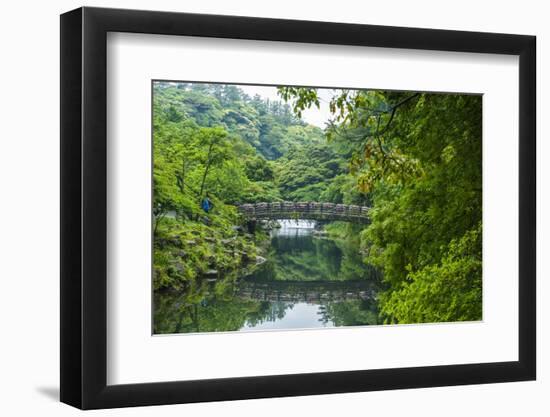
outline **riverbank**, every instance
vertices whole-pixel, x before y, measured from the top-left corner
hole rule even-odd
[[[178,290],[185,288],[198,278],[205,277],[215,279],[221,275],[264,261],[262,245],[267,240],[267,235],[261,231],[253,235],[243,232],[237,227],[226,225],[208,225],[198,221],[189,221],[181,222],[175,219],[167,218],[159,225],[154,242],[153,286],[155,290],[168,288]]]
[[[178,291],[170,290],[156,290],[154,300],[155,334],[227,331],[260,331],[379,324],[377,294],[380,282],[377,272],[362,262],[357,243],[335,240],[327,236],[319,239],[316,235],[316,223],[308,220],[282,220],[275,226],[262,223],[262,227],[273,227],[269,232],[269,238],[254,242],[258,254],[264,252],[261,263],[248,264],[212,277],[197,277],[189,281],[190,285]]]
[[[346,222],[335,221],[327,224],[323,226],[322,231],[324,231],[329,238],[336,240],[343,240],[354,243],[359,245],[361,240],[360,238],[361,232],[366,229],[366,225],[358,225]]]

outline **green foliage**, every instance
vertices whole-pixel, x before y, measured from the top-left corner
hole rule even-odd
[[[300,153],[306,160],[309,150],[328,154],[321,130],[304,123],[292,113],[289,106],[278,101],[264,100],[257,96],[251,99],[236,86],[211,84],[192,84],[159,82],[154,84],[153,107],[154,160],[153,173],[154,205],[154,288],[188,288],[201,276],[213,270],[226,274],[254,260],[258,252],[255,241],[236,232],[233,227],[241,222],[233,205],[240,203],[266,201],[281,201],[288,196],[285,188],[277,185],[277,173],[289,163],[287,159],[275,162],[269,161],[292,152]],[[333,176],[339,162],[330,163],[321,155],[315,159],[324,163],[320,175]],[[207,195],[215,208],[207,214],[201,209],[201,202]],[[318,177],[301,184],[306,191]],[[309,197],[313,199],[323,190],[322,186]]]
[[[340,306],[326,306],[327,317],[337,316],[341,323],[351,323],[360,308],[363,322],[426,322],[481,319],[481,235],[482,205],[481,150],[481,97],[471,95],[351,90],[335,90],[330,106],[332,117],[325,131],[304,123],[299,117],[307,107],[320,105],[317,90],[307,88],[281,87],[278,92],[289,104],[248,96],[238,87],[229,85],[170,83],[159,82],[154,85],[154,251],[155,288],[186,288],[190,299],[204,300],[202,277],[213,270],[228,277],[259,255],[260,235],[253,237],[235,230],[240,220],[234,207],[236,203],[267,201],[316,201],[372,206],[369,226],[328,225],[327,229],[343,253],[338,274],[346,277],[361,274],[352,258],[362,256],[366,264],[377,266],[383,274],[386,289],[379,299],[382,316],[362,302]],[[273,265],[280,273],[299,279],[333,273],[331,263],[324,264],[317,259],[332,256],[323,240],[315,240],[301,255],[290,251]],[[234,322],[222,316],[223,296],[215,307],[202,315],[214,315],[202,323],[197,313],[193,322],[178,325],[214,329],[232,329],[247,321],[284,313],[284,309],[268,311],[265,305],[246,302],[236,308]],[[213,290],[222,297],[236,278],[227,278]],[[206,215],[199,203],[207,194],[215,208]]]
[[[391,321],[402,323],[414,323],[460,321],[471,321],[482,320],[482,284],[481,277],[482,271],[481,248],[482,233],[481,225],[476,229],[468,232],[458,240],[452,240],[446,249],[439,264],[431,264],[415,272],[411,272],[408,276],[408,281],[401,289],[385,294],[382,313]]]
[[[321,129],[304,124],[299,117],[294,116],[289,105],[276,101],[264,100],[258,96],[251,98],[236,86],[213,84],[196,84],[157,82],[154,85],[154,112],[155,118],[159,123],[155,123],[155,131],[166,122],[178,123],[184,120],[193,121],[197,126],[206,127],[221,126],[230,134],[237,136],[255,149],[264,157],[271,160],[278,158],[288,151],[294,144],[301,143],[319,142],[323,140],[323,135]]]
[[[173,333],[232,331],[238,330],[246,323],[258,323],[270,318],[272,311],[268,303],[233,298],[233,291],[237,276],[229,274],[214,283],[203,280],[195,280],[185,293],[174,292],[161,294],[157,293],[154,300],[155,305],[154,334]]]
[[[324,306],[323,317],[325,322],[332,320],[335,326],[345,326],[372,325],[381,324],[380,322],[378,310],[376,302],[369,300],[359,300],[355,301],[328,303]]]
[[[294,112],[300,117],[302,112],[313,104],[318,108],[320,107],[320,103],[317,95],[315,89],[296,87],[279,87],[279,93],[283,99],[287,101],[294,100],[293,107]]]
[[[249,158],[245,159],[245,171],[248,178],[254,181],[272,181],[274,178],[274,172],[272,167],[266,159],[259,155],[256,155]]]
[[[181,222],[171,218],[166,218],[161,224],[155,237],[154,246],[153,285],[155,289],[166,288],[179,289],[188,288],[194,283],[196,279],[207,274],[215,276],[233,271],[249,262],[255,262],[258,251],[256,244],[252,237],[239,235],[232,229],[230,224],[221,219],[209,225],[192,221]]]
[[[349,172],[354,176],[355,190],[347,190],[347,201],[361,201],[364,194],[373,204],[370,212],[371,224],[361,235],[367,263],[380,267],[389,288],[380,300],[386,320],[394,322],[481,320],[481,268],[471,259],[481,260],[481,245],[472,245],[472,237],[479,233],[482,215],[481,122],[481,97],[472,95],[340,90],[329,103],[334,116],[326,132],[329,141],[341,152],[348,152]],[[318,103],[317,90],[281,88],[280,95],[293,100],[297,111]],[[335,202],[346,201],[345,191],[349,177],[339,175],[320,197]],[[469,245],[471,250],[463,259],[456,256],[457,245]]]
[[[339,186],[346,177],[345,159],[340,155],[328,143],[317,143],[294,148],[283,157],[276,161],[276,170],[277,184],[284,199],[291,201],[315,201],[342,202],[345,194],[352,191]]]

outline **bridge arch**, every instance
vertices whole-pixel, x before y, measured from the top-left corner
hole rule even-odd
[[[235,292],[238,297],[258,301],[279,301],[296,302],[303,301],[311,303],[334,301],[341,301],[364,300],[374,299],[375,295],[375,291],[370,281],[287,281],[283,280],[279,281],[252,281],[244,279],[239,282]]]
[[[357,223],[367,223],[369,219],[368,215],[370,208],[365,206],[339,204],[315,202],[261,202],[252,204],[243,204],[238,206],[239,211],[247,221],[264,220],[291,219],[322,220],[334,221],[335,220]]]

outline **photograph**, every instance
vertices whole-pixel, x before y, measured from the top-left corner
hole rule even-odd
[[[9,181],[28,175],[31,187],[17,187],[26,198],[11,198],[22,210],[30,231],[22,234],[20,222],[9,222],[21,239],[7,239],[14,251],[11,283],[30,285],[21,272],[36,274],[31,300],[41,313],[22,308],[14,286],[8,310],[27,313],[35,331],[15,320],[14,347],[41,345],[32,367],[15,360],[7,379],[34,383],[38,411],[57,385],[59,401],[80,410],[131,407],[134,412],[180,414],[184,407],[193,412],[230,415],[267,414],[338,413],[364,408],[378,414],[438,415],[451,402],[457,415],[485,414],[536,415],[544,404],[539,372],[550,373],[537,359],[538,344],[548,340],[548,331],[541,331],[538,283],[540,225],[540,153],[537,149],[540,37],[550,30],[533,7],[495,9],[478,5],[477,21],[465,7],[431,16],[425,8],[378,5],[323,8],[318,1],[272,11],[228,4],[170,9],[93,7],[63,6],[56,34],[46,12],[32,21],[41,34],[27,33],[28,47],[14,46],[18,58],[31,73],[46,55],[56,61],[40,68],[56,78],[39,94],[20,94],[25,82],[7,83],[18,99],[5,101],[22,117],[9,118],[7,142],[21,145],[20,152],[8,152]],[[29,236],[47,242],[37,247],[53,250],[52,240],[59,238],[58,256],[51,258],[59,285],[53,285],[29,265]],[[53,226],[42,213],[48,193],[59,229],[44,233],[33,225]],[[43,140],[48,122],[59,130],[58,147]],[[13,407],[29,407],[31,396],[10,396]],[[42,54],[48,32],[59,53]],[[58,184],[57,194],[44,187],[44,180]],[[29,109],[38,99],[40,111],[31,119]],[[8,80],[33,79],[20,71]],[[54,179],[43,177],[51,167],[58,168]],[[59,106],[52,105],[53,89],[58,88]],[[13,155],[32,159],[23,164]]]
[[[371,326],[482,321],[482,95],[438,92],[194,82],[174,80],[152,80],[152,259],[153,335],[197,333],[301,330],[350,326]]]

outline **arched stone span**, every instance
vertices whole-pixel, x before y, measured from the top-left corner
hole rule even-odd
[[[336,220],[357,223],[367,223],[369,218],[368,215],[370,208],[365,206],[312,202],[260,202],[253,204],[243,204],[238,206],[240,213],[249,221],[267,219],[293,219],[322,220],[332,221]]]
[[[376,296],[372,284],[368,281],[290,281],[280,280],[259,282],[245,279],[239,282],[235,294],[241,298],[259,301],[283,301],[294,302],[303,301],[313,303],[321,301],[341,301],[364,300],[372,299]]]

